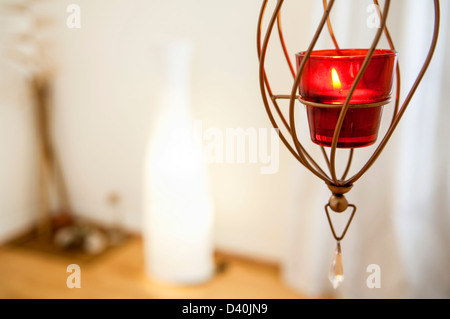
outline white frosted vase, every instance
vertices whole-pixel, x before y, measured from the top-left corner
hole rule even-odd
[[[192,46],[188,41],[172,41],[158,45],[155,52],[156,63],[158,70],[159,88],[155,105],[157,111],[153,121],[145,166],[144,197],[144,242],[146,271],[150,278],[176,284],[191,284],[203,282],[209,279],[213,273],[213,240],[212,236],[213,216],[212,204],[205,166],[202,156],[201,143],[195,137],[193,131],[193,121],[190,110],[189,81],[191,72]]]

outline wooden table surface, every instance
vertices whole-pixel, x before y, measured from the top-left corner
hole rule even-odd
[[[0,298],[41,298],[45,299],[94,298],[175,299],[219,298],[228,299],[254,298],[283,299],[300,298],[304,297],[285,286],[281,279],[279,271],[276,266],[218,253],[216,257],[217,262],[221,270],[208,282],[203,284],[190,286],[175,286],[154,281],[145,274],[142,244],[142,240],[138,237],[134,237],[94,261],[80,263],[81,275],[81,288],[67,288],[66,281],[68,277],[67,266],[77,262],[68,257],[53,255],[26,248],[6,246],[0,247]]]

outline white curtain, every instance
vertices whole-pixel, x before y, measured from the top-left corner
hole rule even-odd
[[[295,172],[293,186],[298,191],[293,197],[287,235],[287,248],[283,264],[284,281],[295,289],[312,297],[331,296],[346,298],[450,298],[450,277],[446,274],[450,268],[450,210],[449,129],[450,111],[448,107],[450,76],[450,63],[446,60],[450,47],[450,37],[447,18],[450,14],[449,1],[441,1],[441,13],[442,17],[439,42],[432,64],[391,141],[375,164],[355,185],[348,197],[349,201],[358,205],[358,210],[346,236],[342,242],[342,252],[345,278],[343,284],[334,291],[327,279],[335,245],[323,208],[330,195],[325,185],[299,165]],[[388,22],[398,52],[402,76],[402,101],[409,90],[423,62],[431,40],[433,21],[433,0],[416,0],[412,1],[393,1]],[[337,37],[343,41],[342,47],[369,45],[373,34],[371,30],[364,30],[364,9],[371,1],[348,1],[340,4],[337,0],[332,16]],[[379,265],[380,287],[370,288],[366,281],[373,272],[369,265]],[[368,150],[357,150],[355,154],[356,160],[353,165],[358,168],[365,162]],[[316,2],[317,13],[321,10],[321,1]],[[311,20],[301,22],[306,26],[316,22]],[[384,119],[392,114],[387,107]],[[385,41],[379,46],[387,46]]]

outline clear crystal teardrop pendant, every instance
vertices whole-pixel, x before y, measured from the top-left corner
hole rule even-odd
[[[330,269],[329,274],[329,279],[331,283],[335,290],[343,281],[344,277],[341,250],[340,241],[337,241],[337,245]]]

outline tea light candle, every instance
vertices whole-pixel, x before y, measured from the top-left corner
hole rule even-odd
[[[327,50],[313,51],[305,65],[299,84],[299,93],[306,105],[312,141],[323,146],[331,146],[335,128],[342,107],[346,100],[351,88],[368,52],[368,49],[347,49],[343,50]],[[394,70],[397,62],[397,55],[395,51],[378,49],[374,53],[370,62],[364,74],[354,92],[350,101],[352,106],[348,110],[339,137],[337,147],[342,148],[351,148],[367,146],[376,142],[383,105],[389,102],[392,91]],[[306,53],[301,52],[296,55],[297,67],[298,69]]]

